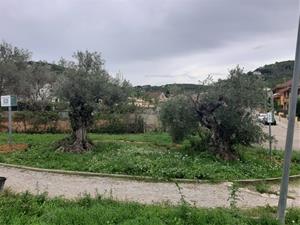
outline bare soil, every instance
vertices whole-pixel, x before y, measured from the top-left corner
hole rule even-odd
[[[0,154],[3,153],[7,153],[17,151],[23,151],[27,149],[28,147],[28,145],[26,144],[1,144],[0,147]]]

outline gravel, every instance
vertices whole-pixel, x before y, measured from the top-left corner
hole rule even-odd
[[[230,188],[231,182],[225,182],[216,184],[206,183],[179,183],[181,184],[162,182],[147,182],[105,177],[92,177],[73,175],[66,175],[48,172],[39,172],[28,170],[0,166],[0,175],[7,178],[5,187],[15,192],[23,192],[28,191],[34,194],[38,194],[47,192],[50,198],[59,196],[70,199],[74,199],[82,196],[86,194],[93,196],[99,195],[121,201],[131,201],[146,204],[162,203],[167,202],[173,204],[178,204],[183,199],[193,205],[199,207],[229,207]],[[261,194],[246,188],[240,188],[238,194],[238,206],[243,208],[269,205],[276,206],[278,201],[278,196],[271,194]],[[296,193],[295,199],[288,199],[288,206],[300,206],[300,193]]]

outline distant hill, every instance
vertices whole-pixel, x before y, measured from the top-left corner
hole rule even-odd
[[[275,87],[276,85],[292,79],[294,63],[293,59],[288,61],[276,62],[273,64],[265,65],[256,69],[252,72],[260,72],[266,82],[266,85],[271,88]]]
[[[141,93],[146,93],[161,92],[165,94],[167,96],[171,94],[176,94],[189,93],[193,93],[198,92],[198,90],[202,87],[204,87],[202,85],[194,84],[179,84],[173,83],[175,84],[169,84],[158,86],[147,85],[137,86],[134,87],[135,91]]]
[[[46,67],[50,68],[50,70],[57,73],[58,74],[63,73],[65,69],[65,68],[61,66],[54,63],[49,63],[45,61],[30,61],[29,60],[28,65],[35,65],[48,66]]]

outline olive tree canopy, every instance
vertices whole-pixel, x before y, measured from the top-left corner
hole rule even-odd
[[[110,76],[103,68],[104,63],[99,53],[95,52],[87,52],[89,51],[82,52],[78,51],[73,55],[74,61],[61,60],[61,65],[66,68],[64,74],[57,84],[57,92],[60,97],[69,103],[69,114],[72,130],[71,141],[67,146],[63,146],[66,151],[81,152],[90,149],[92,145],[87,138],[87,132],[93,121],[93,112],[103,105],[107,105],[112,106],[127,99],[127,88],[130,84],[125,81],[121,81]]]

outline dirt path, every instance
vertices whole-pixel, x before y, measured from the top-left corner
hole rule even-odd
[[[173,204],[179,203],[183,194],[185,200],[194,205],[201,207],[228,207],[229,188],[231,183],[227,182],[218,184],[201,183],[197,184],[180,183],[178,188],[175,183],[151,182],[145,182],[128,180],[116,178],[98,177],[88,177],[72,175],[65,175],[53,173],[41,172],[12,168],[0,166],[0,175],[8,178],[5,187],[17,192],[21,192],[28,191],[34,194],[39,193],[48,192],[50,197],[58,196],[62,196],[66,198],[75,198],[81,196],[86,192],[93,196],[98,194],[118,200],[125,201],[131,201],[149,204],[154,203],[169,202]],[[268,204],[276,207],[278,199],[277,195],[261,194],[245,188],[240,188],[238,207],[248,207],[263,206]],[[288,206],[300,206],[300,190],[294,193],[295,200],[289,199]]]

